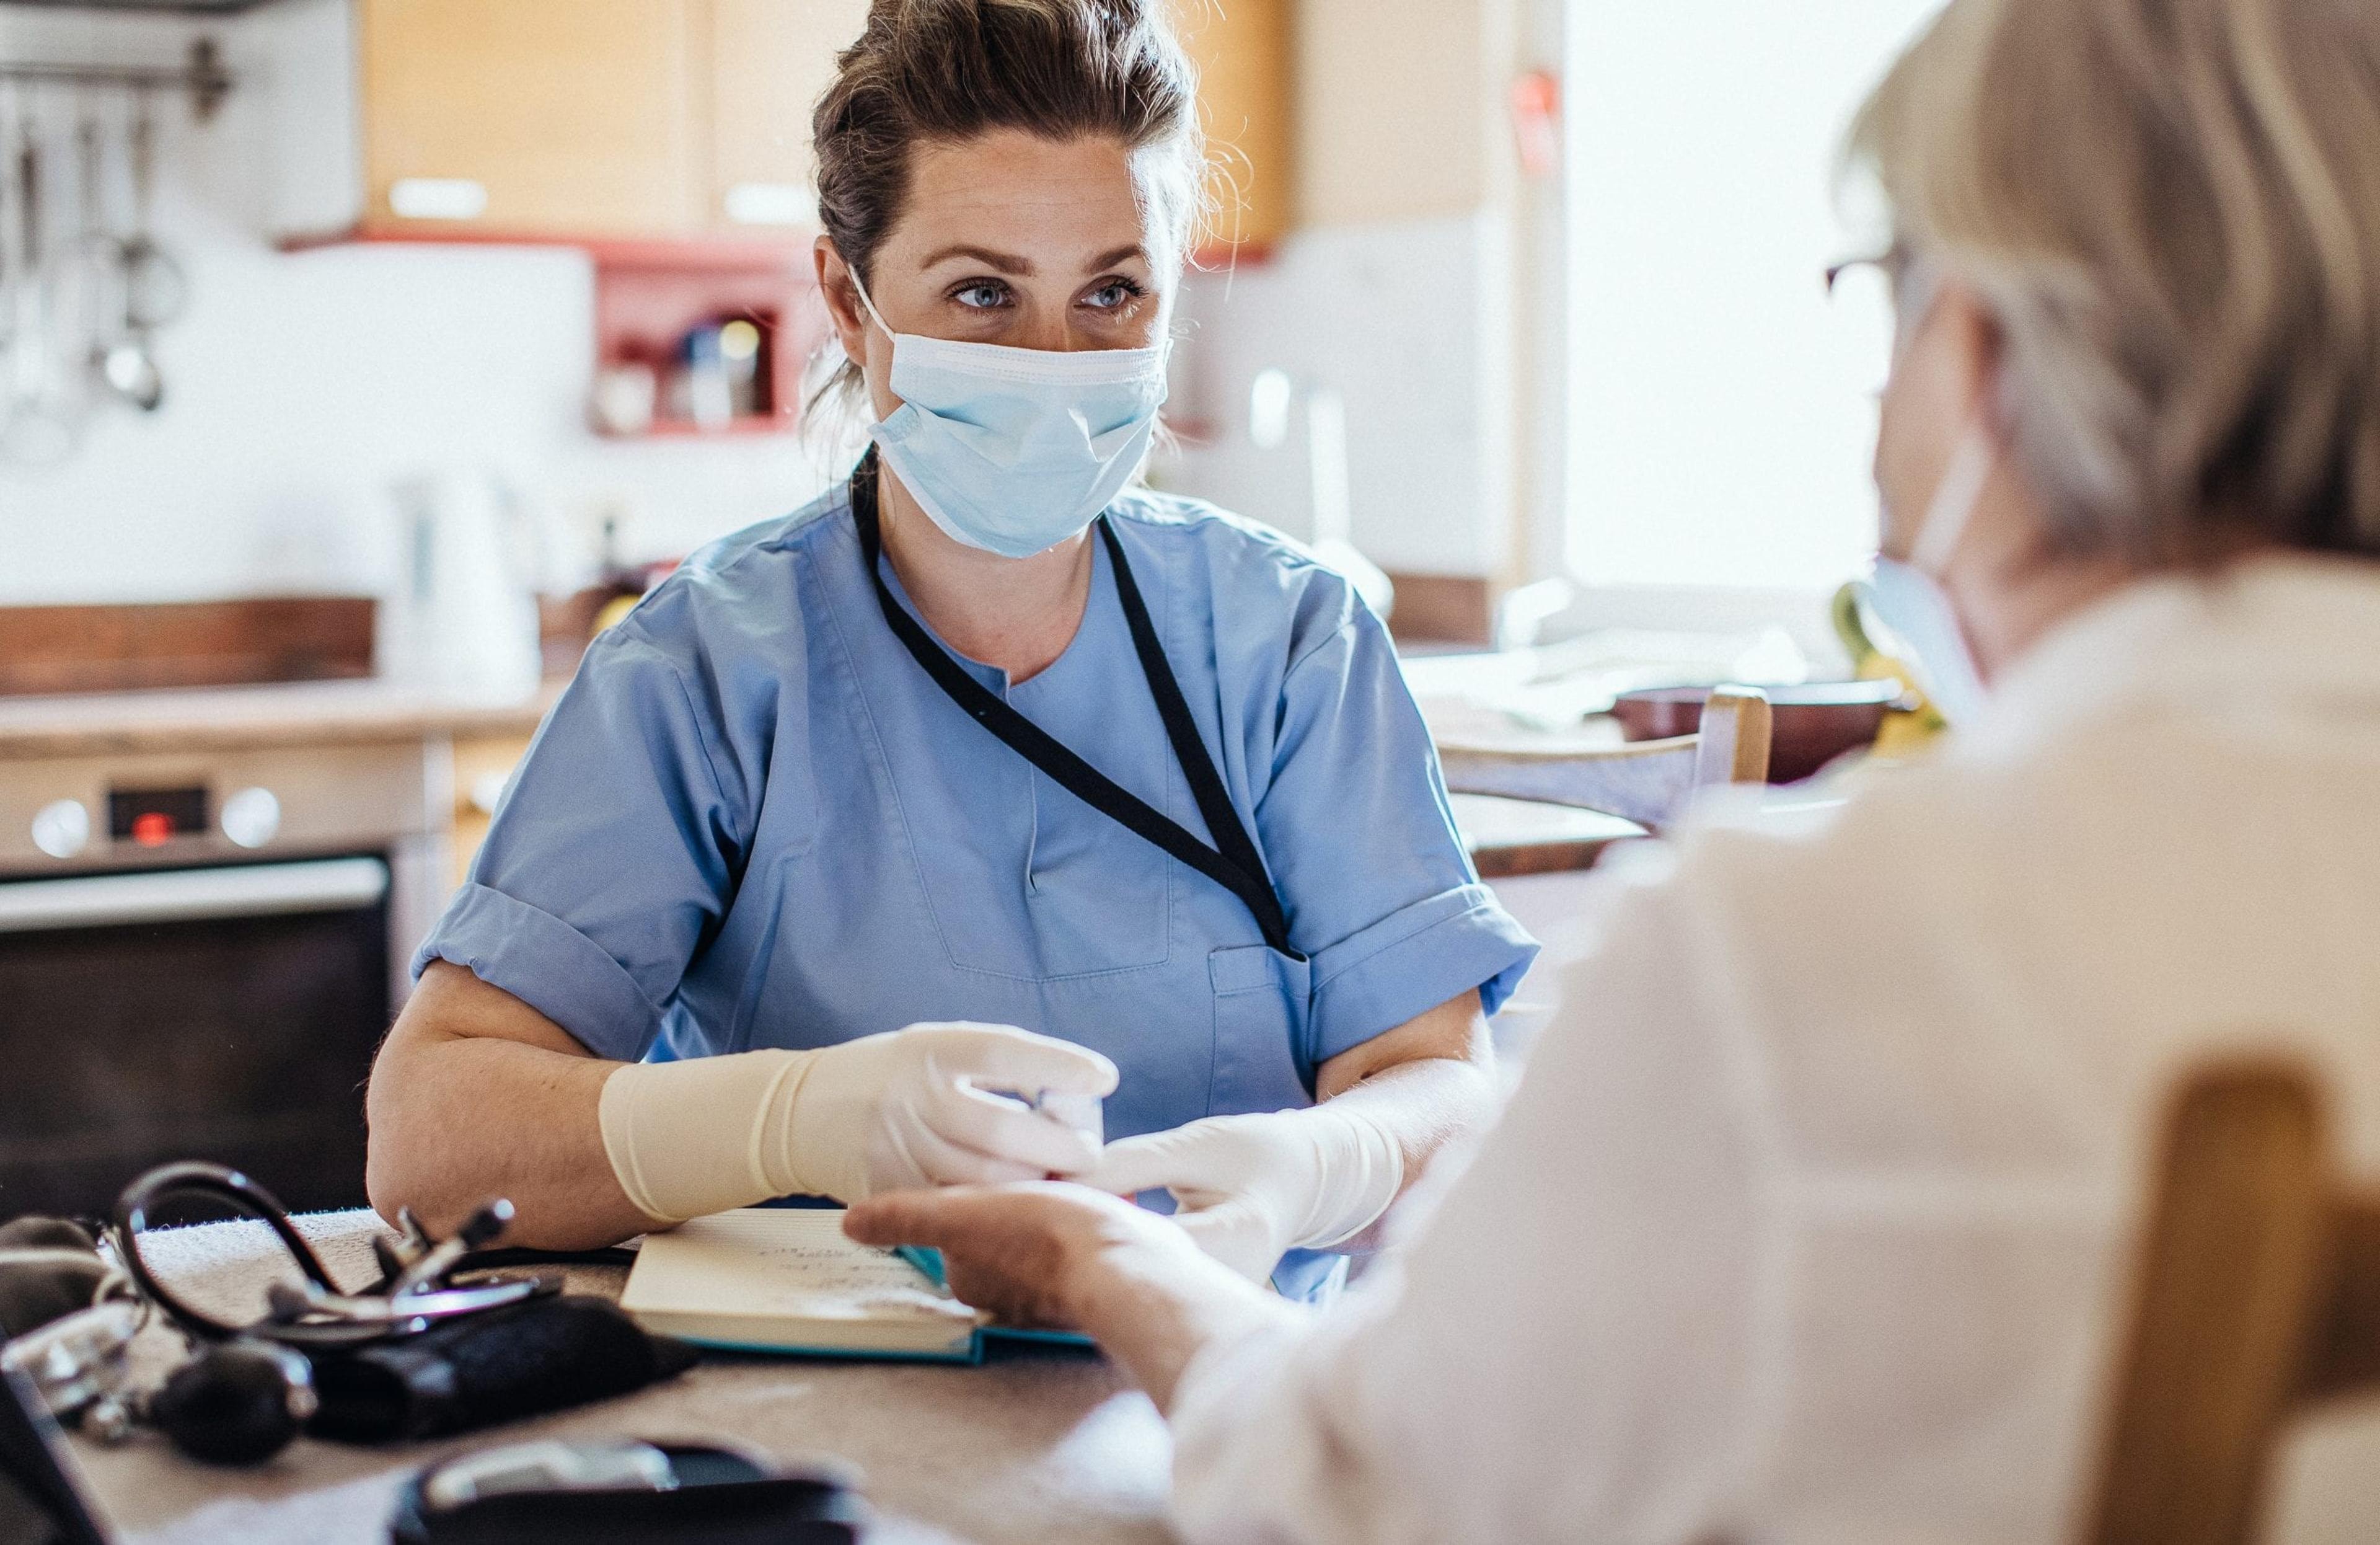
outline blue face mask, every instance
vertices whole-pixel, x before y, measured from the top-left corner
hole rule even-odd
[[[1987,430],[1978,423],[1962,439],[1914,537],[1911,559],[1906,562],[1878,555],[1870,578],[1869,601],[1880,622],[1905,644],[1908,662],[1925,678],[1920,685],[1949,724],[1971,723],[1981,712],[1988,693],[1954,610],[1938,579],[1969,523],[1997,460],[1997,448]]]
[[[931,520],[951,538],[965,545],[1015,559],[1033,555],[1082,532],[1138,469],[1168,392],[1166,347],[1079,352],[1026,349],[893,333],[854,274],[854,284],[870,318],[894,344],[889,387],[904,404],[868,432],[884,460]]]

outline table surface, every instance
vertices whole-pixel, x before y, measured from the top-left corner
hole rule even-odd
[[[239,1540],[245,1545],[381,1545],[395,1489],[415,1466],[468,1448],[550,1435],[734,1440],[787,1460],[821,1454],[858,1466],[882,1524],[869,1538],[879,1544],[1120,1545],[1172,1539],[1162,1517],[1172,1449],[1155,1407],[1094,1353],[1018,1346],[978,1368],[856,1363],[713,1355],[678,1379],[630,1396],[546,1417],[423,1444],[362,1449],[304,1439],[265,1467],[217,1471],[185,1461],[156,1434],[143,1431],[118,1447],[70,1440],[101,1512],[125,1539],[152,1545]],[[146,1253],[167,1279],[222,1313],[258,1304],[281,1259],[261,1224],[222,1223],[152,1235]],[[361,1211],[311,1216],[300,1221],[334,1276],[350,1284],[373,1276],[368,1243],[379,1222]],[[615,1296],[626,1273],[620,1267],[570,1267],[570,1290]],[[139,1352],[159,1372],[172,1355],[173,1337],[152,1328]]]
[[[1646,828],[1619,816],[1572,807],[1492,796],[1455,794],[1449,800],[1466,848],[1483,878],[1495,879],[1592,869],[1605,848],[1614,843],[1645,838],[1651,834]]]

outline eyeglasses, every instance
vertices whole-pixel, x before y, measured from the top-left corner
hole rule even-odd
[[[1907,330],[1925,303],[1920,291],[1925,266],[1912,248],[1897,238],[1880,252],[1842,261],[1824,270],[1825,291],[1839,316],[1838,325],[1849,347],[1864,353],[1873,349],[1874,389],[1881,391],[1907,340]],[[1873,273],[1875,279],[1851,283],[1864,273]]]
[[[1873,269],[1883,277],[1889,294],[1897,300],[1901,298],[1902,288],[1914,264],[1914,253],[1903,243],[1897,239],[1881,252],[1847,259],[1828,266],[1823,273],[1824,289],[1830,299],[1836,298],[1845,276],[1858,270]]]

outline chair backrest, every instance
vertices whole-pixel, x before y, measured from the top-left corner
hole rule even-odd
[[[2080,1538],[2083,1545],[2245,1545],[2254,1537],[2277,1442],[2291,1416],[2318,1402],[2380,1385],[2380,1198],[2350,1190],[2332,1165],[2326,1115],[2312,1077],[2290,1063],[2244,1062],[2210,1066],[2184,1084],[2168,1117],[2155,1196],[2140,1247],[2129,1332],[2119,1354],[2095,1490]]]
[[[1771,721],[1767,695],[1754,687],[1721,687],[1711,692],[1696,735],[1602,749],[1544,751],[1440,742],[1439,755],[1450,792],[1543,801],[1618,815],[1657,831],[1668,825],[1696,789],[1718,784],[1765,782],[1768,772]]]

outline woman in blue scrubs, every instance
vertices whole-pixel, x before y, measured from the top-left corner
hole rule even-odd
[[[806,508],[705,548],[596,643],[535,741],[466,885],[416,960],[420,981],[382,1054],[370,1087],[372,1199],[445,1223],[493,1193],[516,1201],[519,1242],[578,1247],[793,1191],[851,1199],[902,1186],[1065,1174],[1128,1191],[1167,1189],[1210,1250],[1296,1293],[1323,1281],[1436,1146],[1487,1110],[1485,1024],[1536,953],[1460,851],[1426,731],[1381,627],[1342,579],[1270,532],[1206,505],[1131,487],[1163,398],[1168,327],[1203,166],[1189,73],[1152,0],[880,0],[815,116],[822,225],[818,272],[874,443],[853,476]],[[1105,1094],[1106,1154],[1032,1101]]]

